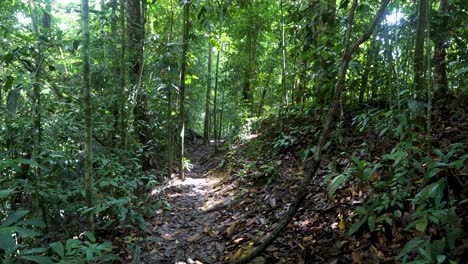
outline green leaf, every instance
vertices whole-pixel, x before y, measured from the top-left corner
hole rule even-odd
[[[438,264],[445,262],[446,258],[446,256],[444,255],[440,255],[436,256],[436,258]]]
[[[135,264],[139,264],[140,263],[141,247],[138,245],[136,245],[134,252],[134,257],[133,259]]]
[[[26,225],[38,227],[43,228],[45,228],[45,225],[41,220],[34,218],[30,219],[28,219],[20,221],[15,224],[17,226],[26,226]]]
[[[429,221],[427,216],[422,217],[418,222],[417,222],[415,226],[417,230],[421,232],[425,232],[427,228]]]
[[[404,247],[401,251],[399,255],[399,258],[404,256],[408,254],[418,248],[422,247],[423,245],[426,241],[422,239],[418,238],[415,238],[406,243]]]
[[[62,258],[63,258],[65,253],[65,249],[63,243],[61,242],[54,242],[56,243],[52,243],[48,245],[52,248],[52,250],[55,252]]]
[[[97,242],[96,241],[96,239],[93,233],[89,231],[86,231],[85,234],[89,241],[93,243]]]
[[[15,226],[11,227],[5,227],[0,229],[3,230],[10,232],[10,234],[13,233],[17,233],[22,237],[34,237],[40,235],[40,233],[36,231],[30,229]]]
[[[25,260],[33,261],[34,262],[40,264],[52,264],[56,263],[49,257],[45,256],[22,256],[21,258]]]
[[[0,190],[0,199],[4,199],[9,197],[10,195],[14,190],[15,189],[8,189],[4,190]]]
[[[359,230],[359,229],[367,220],[367,216],[363,216],[359,221],[353,224],[349,231],[349,235],[352,235]]]
[[[27,214],[30,212],[27,210],[18,210],[8,215],[8,216],[1,224],[1,226],[6,227],[10,226],[15,223],[17,222]]]
[[[75,249],[80,247],[80,242],[81,244],[80,240],[74,239],[68,239],[66,242],[66,252],[72,252],[74,248]]]
[[[368,218],[368,223],[369,229],[372,233],[375,229],[375,216],[371,215]]]
[[[349,173],[345,173],[337,176],[333,179],[332,179],[328,185],[328,194],[330,197],[333,196],[336,191],[340,186],[346,182],[350,175]]]
[[[13,252],[16,247],[16,244],[11,232],[7,230],[0,229],[0,249],[4,250],[6,253],[7,254]]]

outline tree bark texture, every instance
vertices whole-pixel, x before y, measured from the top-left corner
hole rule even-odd
[[[205,110],[204,125],[204,129],[203,138],[204,144],[209,144],[210,116],[211,93],[211,86],[212,64],[212,50],[213,46],[211,40],[211,36],[209,36],[208,58],[207,81],[207,88],[206,95]]]
[[[282,231],[290,222],[298,210],[300,205],[306,196],[309,183],[315,174],[320,164],[323,148],[330,135],[335,124],[335,121],[339,113],[340,107],[341,95],[345,87],[346,73],[353,54],[359,46],[371,36],[378,22],[379,23],[390,0],[383,0],[379,10],[368,29],[362,36],[351,45],[351,37],[355,11],[357,7],[358,0],[354,0],[348,20],[347,30],[345,38],[345,49],[341,61],[341,65],[338,73],[333,100],[327,116],[325,125],[318,142],[317,149],[312,160],[308,161],[305,166],[305,175],[287,213],[280,219],[272,233],[263,240],[262,244],[252,250],[246,257],[233,261],[234,264],[242,264],[247,263],[253,259],[265,249],[279,236]]]
[[[429,0],[418,0],[418,11],[416,33],[415,39],[414,62],[414,86],[416,94],[423,93],[425,85],[424,84],[425,79],[424,78],[424,70],[425,72],[424,63],[424,57],[425,35],[426,29],[427,1]]]
[[[89,25],[89,4],[88,0],[81,0],[82,37],[83,53],[83,104],[85,128],[85,140],[84,144],[85,166],[84,186],[85,190],[85,201],[88,208],[93,208],[93,176],[92,153],[92,131],[91,116],[92,112],[91,103],[91,93],[90,70],[90,61],[89,46],[90,42]],[[88,213],[87,220],[88,230],[94,233],[93,209]]]
[[[179,100],[180,122],[180,133],[179,156],[179,177],[181,180],[185,180],[184,152],[185,126],[185,92],[186,84],[185,86],[186,72],[187,56],[189,45],[189,29],[190,31],[189,17],[190,3],[184,3],[183,10],[183,44],[181,64],[180,82],[179,89]]]
[[[437,18],[438,16],[437,30],[434,31],[435,33],[433,37],[435,45],[434,56],[434,60],[433,58],[435,69],[436,97],[446,98],[448,91],[447,64],[446,55],[446,42],[448,37],[449,15],[448,17],[449,9],[449,0],[440,0],[439,8]]]

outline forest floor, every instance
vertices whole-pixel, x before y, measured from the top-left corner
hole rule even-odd
[[[162,191],[170,207],[159,210],[151,221],[152,225],[147,235],[157,238],[146,243],[141,263],[228,263],[245,255],[271,232],[280,218],[287,211],[304,173],[301,154],[307,146],[314,145],[314,127],[320,127],[320,117],[312,118],[308,117],[304,119],[288,120],[289,125],[266,123],[259,135],[248,135],[228,149],[215,153],[212,145],[193,144],[189,157],[193,167],[184,182],[173,178]],[[309,193],[293,220],[278,238],[258,257],[252,263],[322,263],[327,264],[350,263],[399,263],[397,256],[407,241],[422,234],[394,225],[391,230],[371,232],[366,228],[352,236],[347,234],[351,224],[348,218],[372,193],[372,182],[362,183],[354,178],[344,185],[330,198],[322,179],[330,172],[329,164],[333,163],[340,171],[353,165],[351,157],[355,156],[373,162],[381,162],[380,157],[394,147],[397,141],[380,138],[372,133],[355,131],[351,124],[345,124],[341,144],[332,145],[323,158],[319,170],[309,186]],[[454,143],[462,143],[462,155],[467,152],[467,138],[468,124],[466,104],[453,104],[434,109],[433,146],[445,151]],[[281,129],[286,136],[295,136],[302,139],[273,155],[271,149]],[[468,176],[467,165],[462,170],[449,172],[459,180],[454,187],[460,187],[456,194],[463,198],[467,196]],[[464,230],[452,258],[460,260],[467,257],[465,252],[468,247],[468,233]],[[468,212],[466,204],[457,210],[462,224],[468,225]],[[401,222],[409,221],[412,208],[407,209],[401,218]],[[442,235],[440,230],[430,229],[433,236]],[[385,175],[378,173],[372,177],[385,179]]]

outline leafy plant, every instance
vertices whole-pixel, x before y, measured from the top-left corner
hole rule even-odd
[[[290,135],[281,132],[279,136],[273,141],[272,145],[273,155],[276,155],[284,151],[290,147],[294,145],[294,144],[297,140],[296,138]]]
[[[29,214],[29,210],[16,210],[7,215],[5,219],[0,224],[0,249],[2,250],[0,253],[0,259],[2,263],[15,263],[18,259],[20,257],[24,255],[34,253],[34,251],[24,251],[28,246],[21,241],[23,241],[37,237],[42,234],[31,227],[44,227],[43,223],[34,218],[26,219],[24,218]],[[8,189],[7,192],[1,192],[2,196],[10,192]]]

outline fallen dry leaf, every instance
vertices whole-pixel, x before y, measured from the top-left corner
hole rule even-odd
[[[164,234],[160,237],[166,240],[171,240],[169,241],[177,240],[169,234]]]
[[[226,231],[227,235],[230,236],[232,235],[234,231],[236,226],[236,222],[234,222],[230,224]]]
[[[352,263],[355,264],[362,264],[362,258],[360,254],[356,252],[353,251],[352,254]]]
[[[195,241],[200,238],[201,234],[199,233],[196,234],[186,239],[187,242],[191,242]]]

